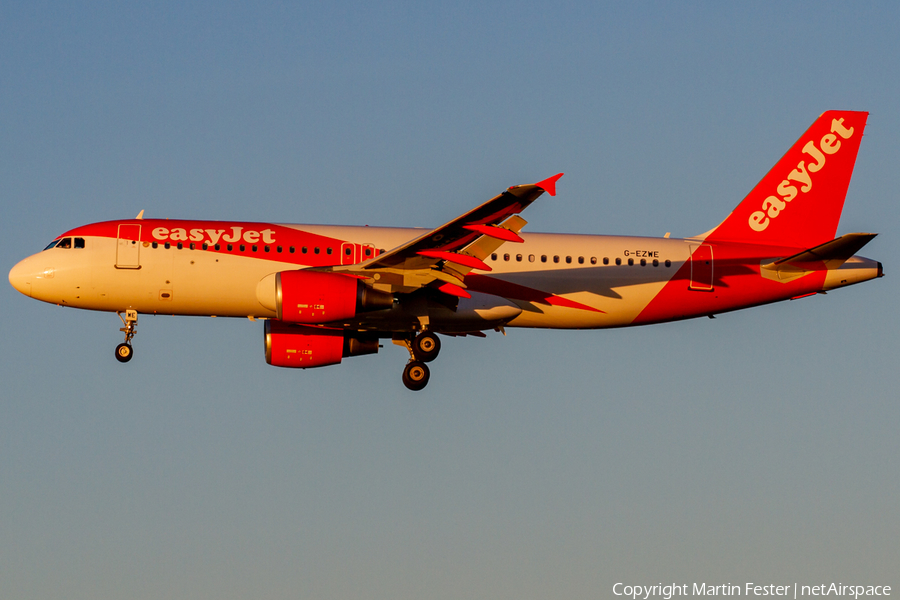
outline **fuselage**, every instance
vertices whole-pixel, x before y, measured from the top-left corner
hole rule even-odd
[[[556,328],[600,328],[628,326],[704,316],[824,291],[878,277],[882,270],[879,262],[855,256],[836,269],[813,271],[788,280],[768,272],[760,266],[797,253],[804,248],[721,242],[710,244],[699,238],[682,239],[566,234],[522,233],[523,244],[505,244],[485,261],[492,271],[472,272],[465,280],[472,299],[461,299],[457,308],[438,304],[429,308],[432,329],[465,332],[497,326]],[[421,235],[424,229],[141,219],[99,223],[76,228],[60,235],[55,246],[24,259],[10,271],[9,281],[21,292],[36,299],[63,306],[104,311],[273,319],[277,314],[267,298],[266,278],[283,271],[360,263]],[[371,313],[354,323],[343,323],[386,333],[409,330],[416,322],[400,308]]]
[[[403,371],[404,386],[413,391],[425,388],[441,344],[437,334],[470,335],[511,327],[590,329],[632,326],[706,316],[822,292],[882,276],[881,263],[854,255],[877,235],[871,232],[835,235],[867,118],[866,112],[832,111],[824,112],[727,217],[707,234],[684,239],[535,233],[521,233],[526,222],[519,214],[544,193],[554,197],[562,172],[533,184],[514,186],[435,229],[299,225],[241,222],[152,220],[107,221],[73,229],[13,268],[8,277],[15,288],[33,298],[64,306],[118,313],[123,323],[124,342],[115,348],[119,362],[131,361],[138,314],[201,315],[264,319],[265,360],[274,367],[309,368],[338,364],[345,357],[376,353],[384,337],[407,348],[411,357]]]

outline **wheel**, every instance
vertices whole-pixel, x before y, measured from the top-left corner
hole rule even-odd
[[[409,389],[414,391],[418,391],[424,388],[428,383],[430,376],[429,368],[423,363],[419,361],[412,361],[405,366],[402,377],[404,385]]]
[[[133,349],[130,344],[122,343],[117,346],[115,352],[116,359],[120,362],[123,363],[130,361],[133,356]]]
[[[425,363],[433,361],[439,354],[441,347],[440,339],[435,334],[426,331],[418,335],[413,341],[413,352],[417,360]]]

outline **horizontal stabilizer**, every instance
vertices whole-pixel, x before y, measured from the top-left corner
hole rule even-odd
[[[791,280],[810,272],[837,269],[853,256],[877,235],[872,233],[850,233],[791,256],[761,265],[761,274],[768,278],[776,278],[780,280]]]

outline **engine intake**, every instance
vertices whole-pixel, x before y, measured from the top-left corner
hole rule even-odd
[[[267,363],[274,366],[293,368],[311,368],[337,364],[345,357],[378,353],[378,337],[361,334],[349,334],[341,330],[290,324],[278,321],[268,320],[265,324],[265,354]]]
[[[275,276],[275,308],[278,320],[290,323],[319,324],[354,318],[358,313],[369,311],[387,309],[393,305],[393,295],[367,287],[360,278],[338,273],[298,270],[278,272]]]

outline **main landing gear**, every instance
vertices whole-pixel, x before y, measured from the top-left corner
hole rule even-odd
[[[402,378],[404,384],[409,390],[418,391],[426,386],[430,378],[430,371],[426,363],[433,361],[439,354],[441,345],[440,340],[435,334],[428,331],[424,331],[414,338],[406,338],[394,340],[396,344],[405,346],[410,353],[410,360],[404,368]]]
[[[434,334],[428,331],[424,331],[412,340],[412,351],[416,359],[424,363],[430,362],[437,358],[441,348],[441,343],[439,338]]]
[[[430,378],[430,371],[428,367],[425,363],[418,361],[410,361],[404,368],[402,378],[404,385],[409,389],[413,391],[418,391],[424,388],[427,384]]]
[[[136,310],[126,310],[124,318],[119,310],[116,313],[122,321],[124,326],[120,331],[125,333],[125,341],[117,346],[115,350],[115,355],[117,360],[122,363],[130,361],[133,356],[133,350],[131,342],[136,333],[138,315]]]

